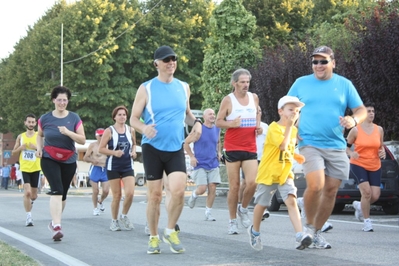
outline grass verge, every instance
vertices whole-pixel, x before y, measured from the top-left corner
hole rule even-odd
[[[38,266],[42,265],[25,254],[13,247],[1,241],[0,242],[0,253],[1,255],[0,266],[6,266],[10,265],[15,266]]]

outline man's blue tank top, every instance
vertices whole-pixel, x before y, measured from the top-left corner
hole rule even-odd
[[[146,125],[156,124],[155,128],[157,132],[156,136],[152,139],[148,139],[143,134],[142,144],[148,143],[158,150],[172,152],[180,150],[184,141],[184,130],[187,105],[188,96],[187,95],[188,84],[175,78],[169,83],[161,82],[157,77],[144,83],[143,85],[146,89],[148,98],[148,102],[143,113],[143,120]]]
[[[197,166],[194,168],[195,170],[201,168],[208,170],[210,170],[218,167],[219,165],[217,146],[219,138],[220,129],[215,126],[209,129],[206,125],[202,125],[202,132],[201,136],[198,141],[194,142],[194,154],[198,162]]]

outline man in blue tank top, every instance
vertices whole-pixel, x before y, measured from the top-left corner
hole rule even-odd
[[[188,201],[189,208],[194,208],[198,195],[203,195],[208,188],[208,193],[206,202],[205,219],[207,221],[215,221],[216,219],[211,215],[211,211],[216,195],[216,187],[221,181],[219,170],[219,159],[221,158],[220,139],[220,129],[214,125],[216,116],[213,109],[206,109],[203,114],[204,122],[202,126],[202,134],[197,142],[194,135],[190,135],[185,139],[184,148],[186,152],[190,157],[190,163],[194,170],[191,175],[194,180],[197,187],[192,193]],[[194,154],[190,147],[190,143],[194,143]]]
[[[193,127],[192,133],[198,139],[201,132],[201,121],[196,119],[191,112],[189,103],[190,91],[188,84],[173,77],[177,66],[177,56],[170,46],[161,46],[154,53],[154,65],[158,72],[158,76],[142,84],[138,90],[133,104],[130,123],[135,129],[143,135],[142,142],[142,153],[144,169],[147,179],[148,198],[147,209],[147,218],[150,234],[147,254],[160,254],[158,226],[163,185],[163,172],[167,173],[164,182],[168,184],[165,188],[171,196],[167,209],[168,215],[168,223],[163,234],[163,242],[170,244],[170,250],[174,253],[181,253],[185,251],[178,237],[179,232],[174,229],[184,205],[184,194],[187,177],[183,145],[184,139],[184,123]],[[144,122],[140,121],[141,117]]]

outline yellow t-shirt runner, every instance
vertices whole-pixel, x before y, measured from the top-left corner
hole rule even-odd
[[[297,132],[297,128],[293,126],[292,127],[290,140],[287,151],[281,151],[279,147],[284,139],[285,126],[282,126],[275,122],[272,122],[269,126],[263,150],[263,155],[258,168],[258,172],[256,180],[256,183],[260,184],[271,185],[275,183],[282,185],[286,182],[287,178],[293,178],[294,174],[291,170],[293,164],[296,140]]]
[[[34,172],[42,170],[41,169],[40,162],[40,158],[36,158],[35,154],[36,150],[31,149],[27,148],[26,150],[21,151],[19,160],[20,164],[20,168],[21,172],[25,172],[30,173]],[[37,131],[31,138],[27,136],[26,132],[21,134],[20,145],[24,145],[25,144],[28,148],[30,143],[34,144],[36,146]]]

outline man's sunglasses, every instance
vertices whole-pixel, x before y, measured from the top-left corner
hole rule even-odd
[[[331,63],[331,59],[327,60],[313,60],[312,63],[314,65],[318,65],[320,63],[321,65],[325,65],[329,63],[330,61]]]
[[[169,63],[172,59],[173,62],[177,61],[177,57],[175,56],[170,56],[172,57],[168,57],[161,60],[165,63]]]

